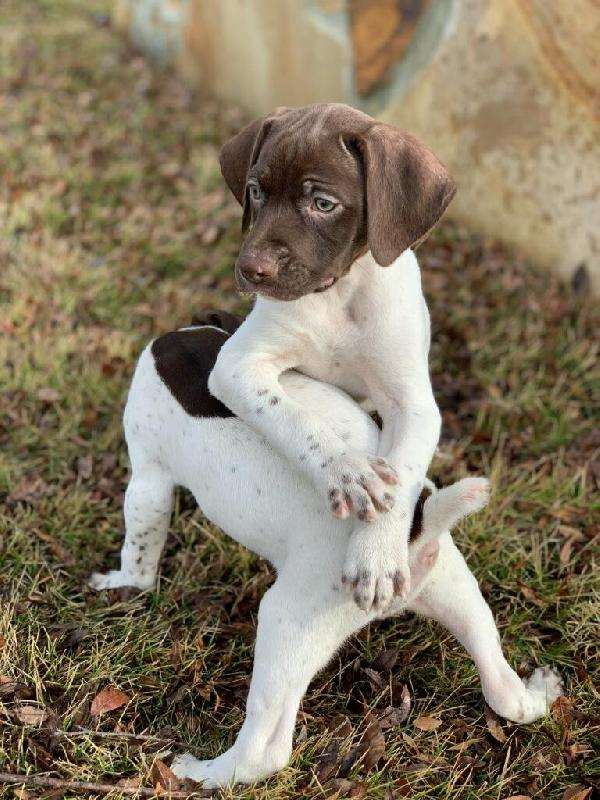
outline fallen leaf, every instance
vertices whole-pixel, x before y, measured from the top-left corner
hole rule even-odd
[[[202,225],[199,231],[201,240],[203,244],[210,245],[216,242],[221,232],[219,225],[214,221],[209,220],[203,225]]]
[[[573,703],[570,698],[564,695],[561,695],[552,703],[550,709],[552,718],[564,727],[568,727],[575,715],[575,709]]]
[[[536,591],[530,587],[524,584],[520,583],[519,586],[521,592],[526,599],[533,603],[540,608],[545,608],[546,604],[540,597]]]
[[[52,554],[62,561],[69,565],[75,564],[75,559],[61,543],[52,535],[40,529],[34,528],[33,532],[38,538],[47,543]]]
[[[400,652],[400,648],[391,648],[391,649],[382,651],[373,664],[373,668],[384,671],[391,671],[397,662]]]
[[[113,687],[107,687],[98,693],[94,698],[91,704],[90,713],[92,717],[97,717],[103,714],[117,709],[125,705],[130,701],[130,697],[120,690]]]
[[[370,667],[365,667],[364,671],[368,678],[371,683],[375,688],[382,689],[386,686],[386,682],[378,672]]]
[[[419,716],[414,720],[414,724],[417,729],[424,731],[431,731],[436,729],[442,724],[442,720],[433,717],[427,716]]]
[[[562,535],[575,541],[584,541],[585,537],[583,533],[577,528],[569,525],[561,524],[558,527],[558,532]]]
[[[367,796],[367,787],[365,783],[361,781],[357,783],[353,786],[348,794],[348,798],[357,798],[355,799],[364,798]]]
[[[78,457],[77,462],[77,475],[79,479],[84,480],[88,480],[92,476],[93,468],[93,459],[92,455],[88,454],[83,456]]]
[[[344,778],[337,778],[329,781],[324,788],[331,792],[329,796],[331,799],[341,797],[347,797],[350,791],[354,788],[355,782]]]
[[[41,726],[48,716],[48,712],[43,708],[32,705],[22,705],[16,707],[14,711],[14,715],[23,725],[27,725],[37,727]]]
[[[385,754],[386,747],[385,738],[379,721],[372,712],[367,711],[365,715],[365,720],[367,726],[362,743],[362,752],[364,756],[365,769],[369,771],[375,767]]]
[[[562,546],[559,553],[559,560],[562,566],[567,565],[570,560],[572,553],[574,542],[573,538],[568,538]]]
[[[317,762],[317,778],[321,784],[325,783],[332,775],[336,768],[338,761],[340,746],[339,742],[333,742],[329,750],[318,757]]]
[[[385,710],[383,715],[380,720],[383,730],[400,725],[406,720],[410,712],[411,703],[410,694],[407,686],[404,686],[401,693],[401,702],[399,707],[388,706]]]
[[[498,717],[486,703],[484,709],[487,729],[495,740],[500,743],[505,743],[507,739]]]
[[[507,800],[532,800],[530,796],[528,795],[512,795],[509,797],[505,799]]]
[[[573,785],[566,788],[562,796],[562,800],[589,800],[592,791],[591,787],[585,787],[581,785]]]
[[[49,404],[53,404],[57,402],[61,399],[61,394],[57,391],[49,387],[44,387],[39,389],[37,393],[37,399],[45,403]]]
[[[152,765],[151,776],[153,785],[165,789],[172,791],[178,791],[180,787],[180,782],[171,769],[161,760],[157,758]]]
[[[10,494],[10,498],[14,501],[32,501],[48,493],[49,487],[47,483],[40,477],[24,478],[19,482],[15,488]]]

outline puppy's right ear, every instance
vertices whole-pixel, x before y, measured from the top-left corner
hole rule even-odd
[[[243,208],[242,231],[246,232],[250,219],[250,204],[246,186],[248,172],[258,159],[261,149],[268,135],[274,120],[288,111],[286,107],[279,107],[271,114],[252,122],[224,144],[220,151],[219,158],[222,174],[228,186],[240,204]]]
[[[268,118],[262,118],[252,122],[225,143],[220,151],[219,158],[222,174],[228,186],[242,207],[243,205],[248,171],[255,162],[268,132]]]

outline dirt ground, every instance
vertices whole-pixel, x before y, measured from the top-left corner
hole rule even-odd
[[[245,310],[232,282],[232,266],[239,243],[240,213],[219,176],[218,145],[242,123],[241,114],[200,97],[151,66],[111,31],[105,2],[2,0],[0,18],[0,772],[116,785],[114,798],[128,787],[168,784],[167,753],[191,748],[208,757],[230,745],[242,721],[259,599],[273,578],[269,568],[208,524],[186,493],[180,492],[156,592],[95,594],[84,585],[90,571],[114,566],[122,534],[121,507],[128,466],[119,418],[136,357],[150,337],[188,322],[193,312],[206,306]],[[456,537],[497,617],[506,654],[522,675],[541,663],[556,665],[565,676],[567,696],[537,725],[519,726],[499,721],[484,706],[475,668],[458,643],[434,625],[410,616],[371,627],[348,643],[311,686],[298,717],[294,755],[289,767],[262,785],[223,792],[227,798],[417,798],[589,800],[600,785],[599,544],[598,311],[585,297],[585,280],[567,288],[533,270],[521,257],[446,224],[420,250],[424,285],[433,320],[432,374],[443,417],[443,439],[430,473],[444,484],[470,473],[490,475],[494,491],[489,508],[460,526]],[[16,797],[84,797],[82,789],[28,787]],[[0,786],[0,797],[13,797],[15,789]]]

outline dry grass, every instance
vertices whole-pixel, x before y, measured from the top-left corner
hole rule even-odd
[[[121,499],[128,471],[119,418],[136,355],[150,336],[184,323],[202,306],[241,308],[232,286],[231,266],[239,241],[239,213],[219,178],[217,146],[239,122],[237,115],[193,96],[170,77],[155,73],[106,27],[104,2],[4,0],[0,8],[0,275],[2,383],[0,477],[0,770],[108,782],[139,774],[147,786],[151,765],[164,743],[107,735],[113,732],[159,735],[213,755],[231,743],[242,719],[258,602],[271,577],[268,568],[211,528],[184,494],[180,494],[157,591],[143,596],[95,595],[83,585],[90,570],[112,564],[121,538]],[[597,309],[549,278],[537,275],[519,258],[447,226],[422,249],[424,281],[434,320],[433,376],[446,427],[433,471],[444,483],[470,472],[491,474],[494,494],[489,509],[462,527],[457,536],[495,611],[510,661],[525,671],[544,661],[561,667],[571,702],[565,713],[526,727],[503,725],[504,737],[487,721],[474,667],[457,643],[433,625],[409,617],[372,627],[347,645],[329,668],[314,681],[298,719],[299,740],[291,765],[265,785],[224,793],[231,798],[335,797],[335,791],[368,798],[562,798],[567,787],[598,785],[599,720],[598,485],[600,474],[598,420]],[[349,759],[365,730],[365,706],[379,719],[388,705],[398,705],[405,684],[413,701],[409,719],[385,731],[386,755],[370,772],[361,758]],[[127,692],[130,703],[97,719],[90,716],[90,699],[109,684]],[[443,722],[435,731],[418,731],[413,722],[418,715],[437,715]],[[23,705],[42,710],[40,727],[23,724]],[[54,791],[31,789],[30,796],[61,796]]]

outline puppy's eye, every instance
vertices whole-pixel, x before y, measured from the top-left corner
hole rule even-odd
[[[251,200],[256,201],[260,201],[262,198],[262,192],[259,185],[256,183],[252,182],[248,184],[248,188]]]
[[[338,204],[329,198],[322,196],[317,195],[313,199],[313,204],[316,209],[320,212],[325,213],[331,212]]]

